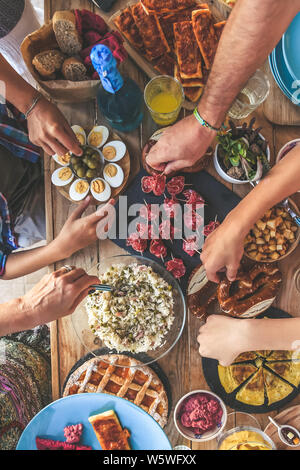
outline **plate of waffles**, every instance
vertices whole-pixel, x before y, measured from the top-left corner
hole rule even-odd
[[[102,354],[94,357],[87,355],[88,360],[79,361],[71,370],[65,382],[63,393],[63,397],[85,393],[102,393],[120,397],[133,403],[141,408],[156,420],[161,427],[165,426],[168,418],[169,404],[168,396],[169,394],[167,380],[163,375],[162,370],[157,370],[158,375],[154,370],[135,358],[124,355],[108,354]]]
[[[17,446],[17,450],[172,450],[171,445],[164,431],[154,419],[144,410],[128,400],[105,393],[82,393],[64,397],[51,403],[37,414],[30,422],[23,432]]]

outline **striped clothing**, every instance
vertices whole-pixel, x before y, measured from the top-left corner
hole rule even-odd
[[[15,155],[16,157],[23,158],[33,163],[37,162],[40,156],[40,149],[29,141],[29,139],[25,117],[10,104],[0,104],[0,143]]]
[[[15,238],[12,233],[10,216],[7,202],[5,198],[0,191],[0,277],[4,274],[7,257],[12,251],[18,248]]]

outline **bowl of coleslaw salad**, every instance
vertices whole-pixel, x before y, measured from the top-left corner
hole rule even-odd
[[[113,292],[106,292],[94,291],[79,305],[71,317],[71,321],[76,334],[80,341],[87,351],[93,354],[94,350],[106,348],[105,354],[129,354],[139,359],[146,364],[151,364],[167,354],[175,345],[182,334],[186,318],[186,307],[184,295],[176,279],[160,264],[143,256],[133,256],[125,254],[106,258],[89,270],[88,274],[98,276],[102,284],[107,284],[113,287]]]

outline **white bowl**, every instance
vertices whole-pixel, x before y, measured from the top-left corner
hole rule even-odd
[[[185,438],[194,442],[201,442],[208,441],[214,439],[221,434],[226,424],[227,420],[227,411],[224,402],[217,395],[210,391],[206,390],[195,390],[188,393],[181,398],[177,403],[175,407],[174,414],[174,420],[175,426],[178,432]],[[209,395],[214,398],[220,403],[223,413],[220,427],[216,426],[213,430],[205,432],[200,436],[196,437],[194,432],[189,428],[183,426],[180,420],[180,415],[181,407],[183,403],[186,399],[191,397],[196,394],[205,394]]]
[[[217,156],[219,144],[217,144],[214,154],[214,165],[217,172],[224,180],[232,184],[246,184],[250,182],[246,180],[244,181],[238,180],[227,175],[227,174],[222,168],[220,164]],[[267,159],[270,163],[270,149],[268,144],[266,152]],[[263,135],[259,133],[258,135],[264,140],[266,140]],[[237,129],[238,129],[242,128],[241,127],[240,125]]]

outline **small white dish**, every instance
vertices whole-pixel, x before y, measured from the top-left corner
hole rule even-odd
[[[221,434],[226,424],[227,420],[227,412],[226,407],[223,401],[217,395],[210,391],[206,390],[195,390],[188,393],[181,398],[177,403],[175,407],[174,414],[174,420],[175,426],[178,432],[185,438],[194,442],[203,442],[208,441],[214,439]],[[198,435],[190,428],[183,425],[181,421],[182,407],[185,402],[194,395],[199,395],[197,394],[202,394],[207,395],[214,399],[218,401],[222,409],[222,415],[220,424],[215,426],[212,430],[204,432]]]
[[[229,176],[223,169],[220,163],[219,164],[218,153],[219,144],[218,143],[215,149],[213,160],[214,160],[214,165],[217,172],[224,180],[232,184],[236,184],[240,185],[241,184],[246,184],[250,182],[247,180],[242,181]],[[266,155],[268,161],[270,162],[270,148],[268,144],[267,148]],[[260,139],[266,140],[263,135],[259,133],[258,135],[262,138]],[[242,128],[241,127],[240,125],[237,129],[238,129]]]

